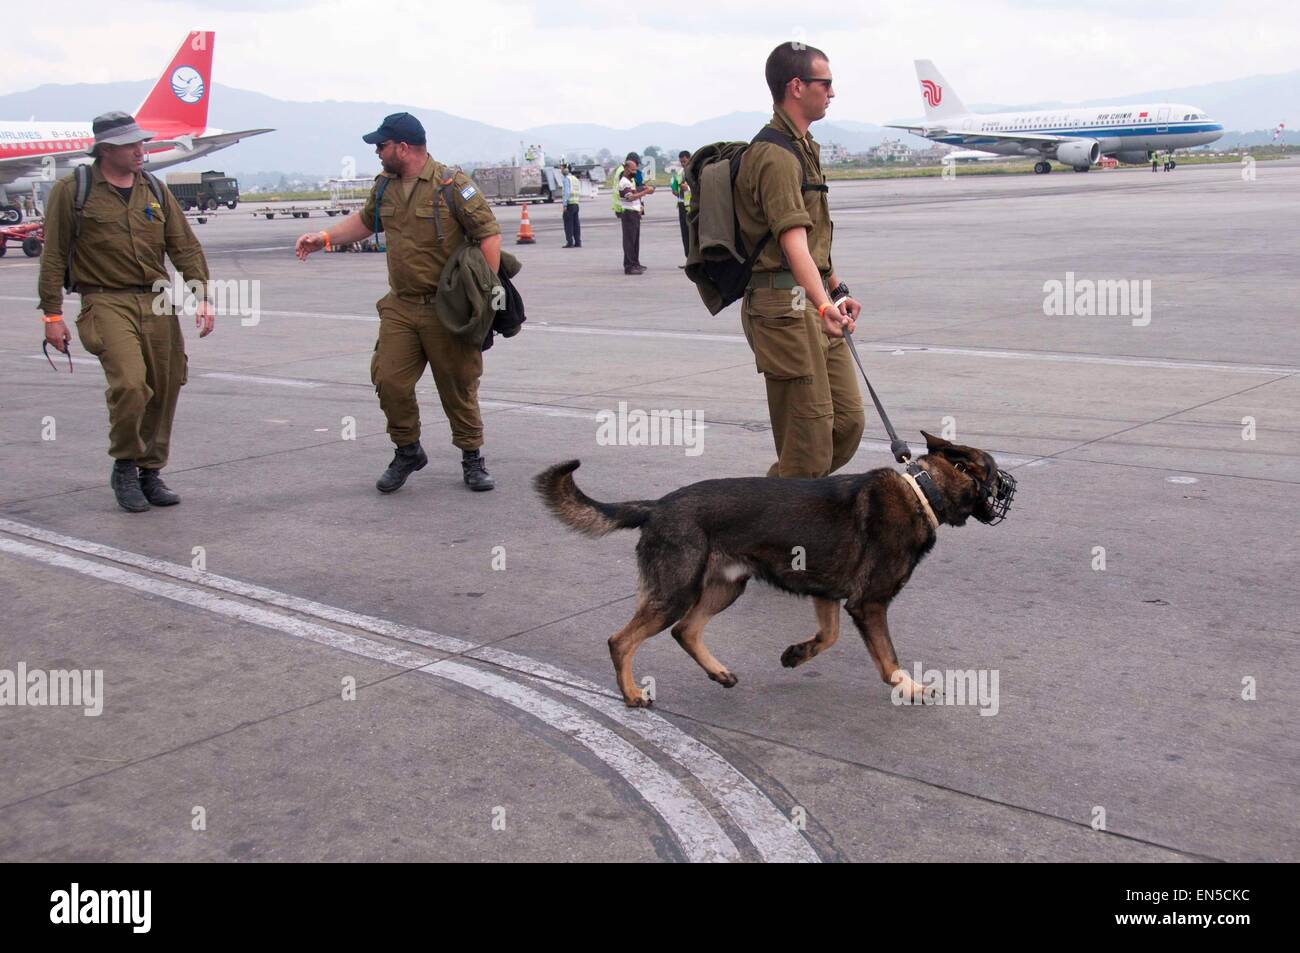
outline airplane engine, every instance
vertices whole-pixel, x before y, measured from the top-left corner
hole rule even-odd
[[[1059,145],[1056,152],[1056,159],[1063,164],[1071,166],[1077,169],[1085,169],[1096,163],[1100,156],[1100,146],[1096,140],[1073,140]]]
[[[1129,150],[1115,153],[1115,158],[1120,162],[1125,164],[1142,165],[1148,163],[1151,159],[1151,153],[1145,150]]]

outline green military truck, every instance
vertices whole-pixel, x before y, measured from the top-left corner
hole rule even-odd
[[[166,176],[166,184],[181,205],[184,210],[212,211],[223,205],[230,209],[235,209],[239,200],[239,187],[237,179],[225,176],[224,172],[210,170],[203,172],[185,172],[171,173]]]

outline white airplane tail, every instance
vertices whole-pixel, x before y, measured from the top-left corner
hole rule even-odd
[[[968,111],[954,91],[930,60],[915,60],[915,68],[925,108],[926,120],[932,122],[940,122],[967,115]]]

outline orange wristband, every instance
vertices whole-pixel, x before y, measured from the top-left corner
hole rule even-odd
[[[834,302],[827,302],[818,308],[818,313],[819,317],[824,317],[824,313],[825,309],[835,307]]]
[[[61,322],[63,319],[62,315],[43,315],[42,319],[44,323],[52,323]]]
[[[323,230],[319,233],[324,243],[324,250],[330,251],[332,247],[330,236],[326,230]]]

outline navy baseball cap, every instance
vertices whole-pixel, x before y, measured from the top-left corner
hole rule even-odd
[[[426,145],[426,136],[424,128],[417,118],[405,112],[387,115],[377,130],[363,136],[363,141],[373,145],[387,141],[404,142],[415,145]]]

